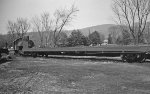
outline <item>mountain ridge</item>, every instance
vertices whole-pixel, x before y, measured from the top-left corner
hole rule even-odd
[[[116,25],[112,24],[103,24],[101,25],[97,25],[83,28],[79,29],[76,29],[82,32],[84,34],[82,35],[88,36],[90,32],[91,33],[93,32],[96,31],[102,34],[106,37],[108,36],[109,32],[109,28]],[[73,30],[65,30],[65,32],[68,34],[66,35],[70,35]]]

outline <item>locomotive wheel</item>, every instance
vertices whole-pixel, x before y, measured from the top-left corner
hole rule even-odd
[[[36,53],[32,53],[32,55],[35,59],[37,56],[37,54]]]
[[[137,55],[135,54],[126,54],[123,56],[123,60],[124,60],[130,63],[135,62],[136,62],[137,58]]]
[[[121,55],[121,58],[123,62],[126,62],[126,55]]]
[[[145,61],[146,57],[145,54],[126,54],[121,57],[123,61],[126,61],[130,63],[135,62],[140,62],[140,63]]]
[[[41,54],[42,57],[44,57],[44,54]]]
[[[137,61],[141,63],[145,61],[146,59],[146,55],[144,54],[138,54],[137,57]]]
[[[48,54],[45,54],[45,57],[48,57]]]

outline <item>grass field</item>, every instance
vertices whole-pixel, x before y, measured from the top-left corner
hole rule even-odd
[[[146,63],[138,64],[136,63],[132,64],[126,63],[122,63],[119,61],[96,60],[84,59],[85,60],[79,59],[66,59],[60,58],[61,59],[51,58],[38,58],[22,57],[18,57],[14,60],[0,65],[0,94],[55,94],[150,94],[150,63]]]

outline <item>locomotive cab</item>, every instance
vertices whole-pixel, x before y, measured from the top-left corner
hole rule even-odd
[[[29,40],[29,36],[25,36],[27,37],[21,38],[16,39],[13,43],[14,43],[14,48],[13,46],[15,53],[19,53],[25,48],[32,48],[34,46],[34,42],[31,40]]]

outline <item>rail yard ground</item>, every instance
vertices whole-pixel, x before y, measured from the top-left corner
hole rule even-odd
[[[124,63],[120,61],[121,60],[116,58],[114,59],[110,59],[110,58],[107,60],[103,58],[99,59],[81,59],[56,58],[45,58],[39,57],[35,58],[29,57],[16,57],[13,61],[9,61],[0,65],[0,94],[150,94],[150,64],[149,60],[144,63]]]

